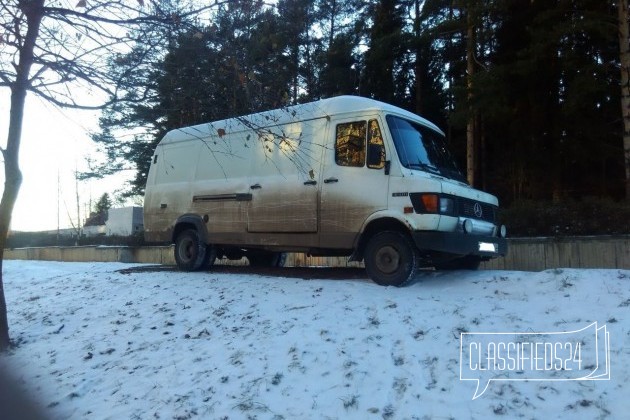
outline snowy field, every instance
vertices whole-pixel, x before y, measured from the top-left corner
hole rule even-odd
[[[138,265],[111,263],[73,263],[6,261],[4,276],[12,339],[18,344],[4,360],[32,397],[37,399],[50,418],[175,419],[276,419],[551,418],[626,418],[630,409],[630,271],[557,269],[538,273],[498,271],[423,273],[409,288],[380,288],[365,278],[309,279],[257,275],[240,269],[201,273],[182,273],[161,268],[140,269]],[[470,374],[472,358],[460,357],[462,333],[489,332],[567,332],[583,329],[595,322],[609,332],[609,380],[552,381],[546,371],[535,381],[492,381],[484,394],[473,400],[477,382],[459,379]],[[594,347],[582,339],[584,359]],[[555,372],[556,380],[566,372]]]

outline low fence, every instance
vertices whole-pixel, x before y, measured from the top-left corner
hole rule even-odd
[[[630,269],[630,235],[624,236],[604,236],[582,237],[552,238],[519,238],[509,239],[509,246],[508,253],[505,257],[492,260],[483,264],[484,268],[490,269],[534,271],[557,268],[611,268]]]
[[[630,235],[628,236],[600,237],[542,238],[519,238],[509,239],[508,255],[482,264],[483,269],[537,271],[555,268],[611,268],[630,269]],[[77,247],[53,247],[6,249],[4,255],[5,259],[62,261],[71,262],[117,262],[174,265],[173,246],[138,247],[110,246],[79,246]],[[286,266],[362,267],[362,263],[349,263],[345,257],[311,257],[304,254],[288,254]],[[219,264],[240,265],[247,264],[245,259],[237,261],[221,260]]]

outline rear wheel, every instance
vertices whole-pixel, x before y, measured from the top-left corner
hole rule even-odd
[[[210,262],[207,259],[207,246],[201,240],[197,231],[193,229],[187,229],[178,234],[175,242],[174,255],[176,263],[179,269],[185,271],[195,271],[201,269],[205,262]]]
[[[367,273],[372,280],[379,285],[400,287],[405,285],[414,278],[420,264],[420,257],[417,249],[409,237],[401,232],[391,231],[386,231],[375,234],[369,241],[366,247],[364,255],[365,265]]]

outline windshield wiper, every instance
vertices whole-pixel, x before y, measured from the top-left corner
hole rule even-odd
[[[429,172],[436,174],[441,175],[440,170],[437,168],[428,164],[420,162],[414,163],[410,162],[406,165],[410,168],[416,168],[428,171]]]

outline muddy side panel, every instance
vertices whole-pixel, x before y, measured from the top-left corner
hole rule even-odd
[[[247,232],[252,233],[314,233],[318,231],[318,210],[321,159],[324,148],[327,119],[322,118],[314,120],[306,120],[278,126],[257,133],[258,144],[253,150],[252,169],[249,177],[251,197],[247,213]]]
[[[241,243],[243,235],[246,231],[246,210],[251,197],[248,180],[248,176],[252,163],[251,155],[253,150],[257,147],[255,135],[249,130],[244,130],[242,126],[236,127],[225,126],[221,136],[214,136],[203,142],[199,152],[195,173],[195,181],[193,185],[193,193],[189,204],[192,213],[200,215],[206,222],[210,242],[231,243]]]

